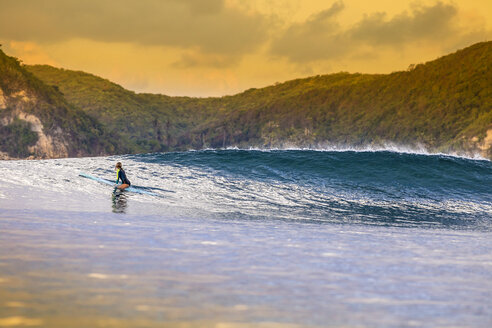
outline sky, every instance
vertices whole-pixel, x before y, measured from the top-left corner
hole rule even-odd
[[[408,65],[426,62],[478,42],[492,40],[492,0],[459,0],[449,1],[339,0],[331,1],[307,0],[95,0],[0,0],[0,43],[6,54],[20,58],[25,64],[47,64],[68,69],[85,71],[108,79],[136,92],[160,93],[175,96],[220,96],[234,94],[253,87],[257,88],[297,78],[338,72],[385,73],[407,69]]]

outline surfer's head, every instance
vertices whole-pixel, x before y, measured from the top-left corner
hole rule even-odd
[[[118,169],[121,169],[122,167],[122,166],[121,162],[117,162],[115,166],[117,170]]]

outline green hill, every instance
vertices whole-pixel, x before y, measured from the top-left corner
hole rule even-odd
[[[138,152],[210,147],[238,146],[277,147],[287,146],[320,147],[331,145],[351,147],[382,146],[389,144],[413,147],[423,146],[432,151],[455,152],[479,152],[492,158],[492,42],[483,42],[424,64],[411,65],[407,71],[376,75],[340,73],[294,80],[261,89],[250,89],[237,95],[218,98],[195,98],[133,93],[111,82],[86,73],[60,69],[47,66],[25,66],[28,70],[48,84],[58,87],[68,101],[102,122],[109,130],[120,133],[129,140],[133,151]]]
[[[190,145],[183,144],[177,140],[179,136],[194,128],[193,121],[201,121],[202,115],[195,115],[208,101],[203,99],[180,97],[170,97],[162,95],[146,94],[137,94],[109,81],[88,73],[55,68],[47,65],[36,65],[34,66],[25,66],[28,70],[48,84],[56,86],[72,104],[82,109],[88,114],[104,123],[109,130],[123,135],[134,152],[163,151],[177,149],[186,149]]]
[[[96,155],[114,153],[118,146],[118,139],[107,133],[98,121],[81,110],[68,103],[56,87],[48,86],[24,68],[16,58],[7,56],[0,49],[0,158],[24,158],[28,157],[43,158]]]

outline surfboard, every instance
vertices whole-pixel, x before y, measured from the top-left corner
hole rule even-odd
[[[115,186],[115,182],[110,180],[94,176],[84,173],[79,173],[79,176],[99,182],[108,185]],[[131,186],[125,189],[125,191],[127,191],[140,194],[144,194],[148,195],[157,196],[157,194],[143,189],[140,187]]]

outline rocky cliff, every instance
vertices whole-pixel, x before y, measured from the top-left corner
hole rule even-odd
[[[0,49],[0,158],[54,158],[109,154],[114,152],[118,146],[118,139],[108,134],[99,122],[82,111],[69,104],[56,87],[48,86],[25,69],[16,58],[7,56]]]

